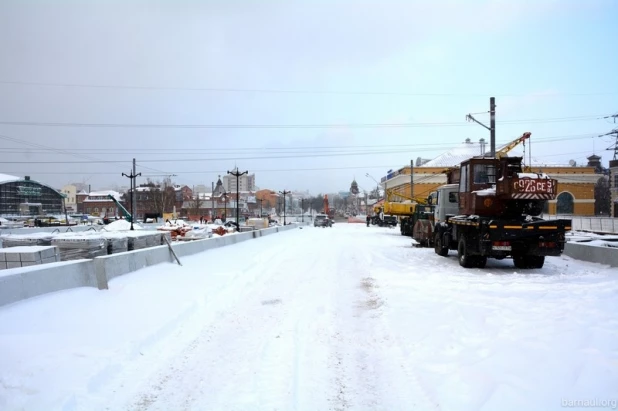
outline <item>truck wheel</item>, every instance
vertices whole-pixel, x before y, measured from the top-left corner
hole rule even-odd
[[[459,240],[458,245],[458,255],[459,263],[462,267],[467,268],[472,268],[475,264],[475,258],[469,255],[467,248],[467,244],[466,239],[464,235],[462,235]]]
[[[439,255],[444,257],[448,256],[449,251],[448,247],[443,246],[443,241],[441,233],[435,233],[434,240],[434,249],[435,253]]]
[[[528,266],[528,262],[525,255],[514,255],[513,258],[513,262],[515,267],[519,269],[525,269],[529,268]]]
[[[528,264],[529,268],[534,268],[538,269],[543,267],[545,259],[545,257],[543,256],[527,256]]]

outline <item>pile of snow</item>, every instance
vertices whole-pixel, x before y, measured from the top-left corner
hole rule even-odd
[[[604,235],[592,233],[575,231],[570,231],[572,232],[567,233],[565,237],[568,242],[586,243],[587,245],[596,246],[618,248],[618,235]]]
[[[496,194],[496,189],[494,185],[493,187],[481,190],[474,191],[472,192],[476,194],[479,196],[495,196]]]
[[[517,177],[520,178],[539,179],[550,179],[550,178],[547,174],[543,173],[517,173]]]
[[[131,228],[131,224],[128,220],[120,219],[122,220],[117,220],[105,226],[104,230],[109,231],[123,231],[130,230]],[[134,230],[141,230],[144,228],[139,225],[133,222],[133,226]]]

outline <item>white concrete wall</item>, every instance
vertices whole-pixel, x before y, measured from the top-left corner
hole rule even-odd
[[[583,243],[575,242],[569,242],[565,244],[564,254],[572,258],[580,260],[598,263],[608,265],[614,267],[618,267],[618,248],[608,247],[604,247],[589,245],[584,242]]]
[[[0,306],[48,293],[78,287],[96,287],[100,289],[108,289],[110,280],[116,277],[130,273],[146,267],[166,262],[175,262],[173,257],[167,245],[154,247],[98,257],[91,260],[79,260],[4,270],[0,271]],[[274,233],[299,228],[297,224],[281,227],[276,227],[208,239],[174,243],[172,245],[174,251],[179,258],[199,253],[207,250],[234,244]]]
[[[0,276],[0,306],[52,292],[79,287],[97,287],[95,275],[93,260],[75,260],[77,261],[62,262],[4,270]]]

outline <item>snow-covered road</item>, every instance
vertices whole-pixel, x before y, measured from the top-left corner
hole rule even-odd
[[[86,289],[66,291],[0,308],[0,409],[273,410],[543,410],[562,409],[566,401],[618,401],[618,274],[608,267],[576,261],[565,257],[548,258],[543,269],[518,272],[509,260],[489,260],[486,269],[462,269],[454,254],[445,259],[434,254],[433,250],[412,248],[410,239],[400,236],[398,230],[337,223],[333,228],[303,228],[211,251],[182,260],[185,266],[161,265],[112,280],[109,292]]]

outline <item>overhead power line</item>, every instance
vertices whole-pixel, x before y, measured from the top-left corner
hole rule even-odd
[[[125,148],[121,150],[116,148],[95,148],[71,149],[72,154],[95,154],[99,157],[113,155],[135,155],[148,156],[165,154],[167,157],[185,155],[213,155],[234,156],[230,159],[243,159],[246,155],[300,154],[304,156],[316,154],[338,154],[351,155],[356,153],[363,154],[373,153],[378,154],[389,154],[403,152],[413,152],[417,153],[429,151],[433,151],[456,147],[460,143],[445,142],[440,143],[395,144],[373,145],[329,146],[272,148],[254,147],[250,148],[216,149],[203,149],[197,148],[193,149],[181,148]],[[535,138],[535,144],[549,143],[556,141],[581,140],[599,135],[597,133],[590,133],[586,134],[562,135],[540,137]],[[39,148],[27,149],[20,147],[0,148],[0,152],[15,154],[39,154],[53,152],[65,154],[64,150],[59,151],[55,148]],[[506,145],[510,140],[498,142],[499,146]],[[425,141],[431,137],[419,137],[414,138]]]
[[[26,86],[70,88],[112,89],[125,90],[170,91],[187,91],[194,92],[227,93],[270,94],[297,94],[320,95],[348,95],[357,96],[361,95],[376,96],[407,96],[430,97],[485,97],[491,94],[497,97],[513,97],[535,95],[535,93],[508,93],[504,94],[488,93],[465,93],[431,92],[385,91],[364,91],[326,90],[259,88],[219,87],[196,87],[162,86],[119,85],[105,84],[66,83],[44,82],[9,81],[0,81],[0,84],[19,86]],[[550,96],[582,96],[613,95],[618,94],[618,91],[611,91],[607,92],[572,93],[551,93]],[[539,94],[541,96],[548,94]]]
[[[259,169],[251,170],[252,173],[279,172],[314,171],[344,170],[365,169],[393,169],[399,166],[389,165],[371,165],[342,167],[328,167],[306,168],[265,169]],[[189,171],[172,171],[171,174],[203,174],[221,173],[221,170],[193,170]],[[84,175],[83,171],[77,172],[74,171],[70,172],[59,172],[37,171],[30,171],[30,173],[35,174],[39,173],[43,174],[64,175]],[[117,175],[119,172],[89,172],[88,175]],[[144,177],[161,176],[169,176],[170,174],[144,174]],[[9,174],[14,172],[3,171]]]
[[[63,127],[106,128],[143,128],[166,129],[318,129],[333,128],[337,129],[358,128],[404,128],[427,127],[470,127],[471,125],[465,122],[429,122],[407,123],[367,123],[345,124],[164,124],[142,123],[90,123],[68,122],[46,122],[24,121],[0,121],[1,125],[22,126]],[[509,120],[499,121],[498,123],[503,124],[571,122],[574,121],[585,121],[603,118],[603,115],[586,115],[582,116],[531,119]]]

